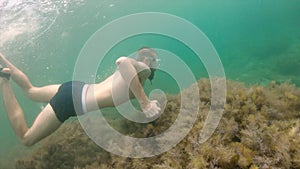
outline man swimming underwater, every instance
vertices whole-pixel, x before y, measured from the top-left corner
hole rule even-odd
[[[161,110],[157,101],[148,99],[143,89],[143,85],[148,78],[152,80],[154,76],[154,72],[157,65],[157,54],[152,48],[143,47],[136,53],[136,59],[125,57],[121,57],[116,60],[117,69],[113,74],[103,81],[97,84],[85,84],[84,82],[74,81],[64,83],[60,85],[57,84],[40,87],[33,86],[27,76],[10,62],[4,55],[0,53],[0,62],[6,67],[0,69],[0,86],[2,93],[5,107],[12,127],[16,135],[25,146],[31,146],[49,135],[59,128],[61,124],[71,116],[81,115],[85,113],[107,107],[113,107],[128,101],[131,99],[136,98],[142,110],[145,114],[149,118],[159,114]],[[30,128],[26,124],[23,111],[18,102],[15,96],[9,81],[10,77],[19,85],[27,96],[34,101],[39,102],[44,102],[48,103],[42,111],[38,115]],[[113,99],[112,94],[118,93],[117,99]]]

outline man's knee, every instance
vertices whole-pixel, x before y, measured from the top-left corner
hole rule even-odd
[[[38,87],[32,86],[32,87],[25,89],[24,88],[24,92],[28,98],[29,97],[31,100],[35,101],[39,101],[37,98]]]
[[[35,87],[33,86],[27,88],[23,88],[24,93],[29,96],[33,94],[35,90]]]
[[[34,145],[36,142],[37,141],[35,141],[31,138],[24,136],[21,140],[22,145],[27,146],[25,147],[30,147]]]
[[[27,146],[25,147],[30,147],[34,145],[34,143],[33,142],[23,141],[22,140],[22,145]]]

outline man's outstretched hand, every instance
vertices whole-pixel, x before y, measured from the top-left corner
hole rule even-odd
[[[161,108],[159,106],[159,102],[156,100],[150,100],[150,101],[149,105],[145,108],[142,108],[143,111],[147,118],[151,118],[159,114],[161,110]]]

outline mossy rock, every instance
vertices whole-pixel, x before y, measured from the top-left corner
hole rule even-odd
[[[283,84],[272,83],[266,87],[258,86],[247,86],[242,83],[227,81],[227,101],[223,115],[218,127],[210,139],[202,144],[198,143],[199,134],[205,122],[210,105],[210,83],[208,79],[202,79],[198,82],[200,97],[198,119],[189,133],[180,143],[167,152],[160,155],[149,158],[139,159],[133,159],[116,156],[109,153],[99,147],[91,141],[82,129],[78,121],[64,123],[61,128],[42,142],[36,152],[27,157],[20,159],[16,162],[16,169],[68,168],[85,169],[98,168],[128,168],[133,169],[150,168],[182,168],[186,169],[201,168],[249,168],[253,169],[262,168],[300,168],[300,135],[299,131],[300,125],[299,119],[300,105],[300,90],[293,85],[285,83]],[[135,124],[129,122],[121,117],[114,117],[106,116],[110,124],[118,124],[114,126],[125,134],[130,136],[134,135],[135,131],[139,131],[138,136],[154,136],[164,131],[173,124],[177,117],[180,104],[180,95],[168,96],[169,100],[167,104],[167,108],[161,117],[155,121],[143,126],[142,128]],[[195,105],[186,105],[187,109]]]

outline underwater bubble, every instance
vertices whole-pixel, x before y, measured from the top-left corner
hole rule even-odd
[[[0,2],[0,23],[2,23],[0,26],[0,47],[2,47],[6,44],[10,44],[17,41],[24,45],[29,43],[34,40],[46,33],[54,24],[56,20],[60,13],[64,12],[68,12],[69,5],[72,4],[70,0],[61,1],[43,0],[30,1],[20,0],[4,0]],[[79,0],[74,4],[78,5],[82,4],[83,0]]]

